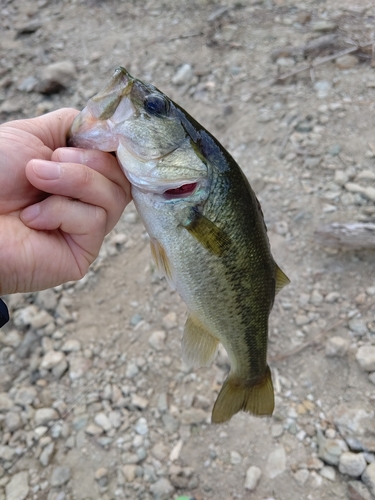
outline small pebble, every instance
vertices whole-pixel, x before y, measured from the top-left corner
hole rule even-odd
[[[262,470],[258,467],[256,466],[252,466],[247,469],[246,473],[246,477],[244,485],[245,489],[246,489],[250,491],[254,491],[256,488],[262,475]]]

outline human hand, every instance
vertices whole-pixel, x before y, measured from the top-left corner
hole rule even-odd
[[[0,126],[0,295],[18,292],[28,292],[52,287],[65,282],[82,278],[98,254],[105,235],[114,227],[125,207],[131,199],[129,184],[113,155],[99,151],[66,148],[66,137],[70,126],[78,111],[73,109],[62,109],[33,119],[11,121]]]

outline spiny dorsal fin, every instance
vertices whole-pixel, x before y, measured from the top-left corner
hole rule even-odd
[[[270,369],[268,365],[262,379],[255,385],[249,386],[246,381],[230,374],[224,383],[216,401],[212,413],[212,423],[222,423],[230,420],[232,416],[242,410],[251,414],[260,416],[263,415],[272,415],[274,408],[274,393]]]
[[[275,264],[276,268],[276,278],[275,293],[277,294],[282,288],[290,283],[289,279],[285,274],[278,266],[279,265]]]
[[[192,219],[187,223],[182,226],[189,231],[200,243],[204,247],[213,254],[217,256],[222,256],[224,252],[230,248],[231,244],[231,240],[227,234],[206,217],[200,213],[195,207],[192,212]]]
[[[189,366],[195,367],[208,366],[210,365],[215,357],[218,347],[219,341],[214,337],[190,314],[186,322],[182,343],[182,354],[184,362]]]

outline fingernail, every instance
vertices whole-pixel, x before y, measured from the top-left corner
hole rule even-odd
[[[80,150],[72,148],[61,148],[57,151],[58,157],[58,159],[62,162],[80,163],[84,163],[84,152]]]
[[[41,160],[33,160],[33,169],[36,175],[42,179],[47,180],[55,180],[60,178],[61,174],[61,165],[58,163],[49,161]]]
[[[22,220],[26,222],[30,222],[33,220],[40,214],[41,210],[40,204],[36,204],[28,207],[21,212],[20,216]]]

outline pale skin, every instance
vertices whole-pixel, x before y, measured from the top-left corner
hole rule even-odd
[[[66,136],[72,121],[79,111],[66,108],[35,118],[10,122],[0,125],[0,295],[41,290],[61,284],[68,281],[81,279],[97,256],[105,236],[114,227],[131,198],[130,185],[120,169],[115,157],[108,153],[66,147]]]

